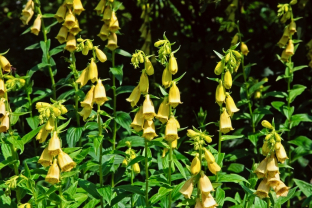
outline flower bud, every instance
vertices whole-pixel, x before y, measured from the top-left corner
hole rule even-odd
[[[67,37],[67,41],[66,44],[65,49],[70,52],[74,52],[75,51],[77,47],[76,46],[76,40],[74,35],[70,33],[69,33]]]
[[[253,194],[256,194],[259,198],[263,199],[264,198],[268,198],[268,194],[270,190],[270,186],[267,184],[267,180],[268,179],[264,178],[259,185],[255,193]]]
[[[285,185],[282,181],[280,181],[277,186],[276,186],[274,190],[275,190],[277,197],[284,196],[282,197],[286,197],[288,194],[288,192],[290,188]]]
[[[295,32],[297,32],[296,29],[296,23],[293,21],[291,21],[289,25],[289,33],[292,35],[294,35]]]
[[[82,115],[84,122],[90,115],[92,110],[93,109],[88,106],[87,106],[83,108],[81,112],[78,112],[81,117]]]
[[[62,151],[58,154],[58,161],[59,167],[60,167],[62,172],[68,172],[73,169],[76,165],[76,164],[69,155]]]
[[[58,43],[63,44],[65,42],[66,42],[67,37],[68,33],[68,31],[67,27],[63,26],[62,26],[56,37],[56,39],[60,42]]]
[[[57,117],[61,115],[61,110],[55,107],[53,109],[54,116]]]
[[[278,133],[274,132],[274,135],[276,142],[281,142],[282,139]]]
[[[156,114],[155,115],[155,110],[152,100],[151,101],[150,96],[148,93],[145,97],[145,99],[143,103],[143,115],[144,119],[148,120],[152,120],[154,118]]]
[[[228,113],[231,117],[235,114],[234,113],[239,111],[239,109],[237,108],[233,99],[228,92],[227,94],[226,92],[227,97],[226,95],[226,108]]]
[[[166,96],[161,104],[160,104],[157,115],[155,116],[160,122],[164,124],[165,123],[168,121],[169,114],[170,108],[168,104],[168,97]]]
[[[217,87],[215,96],[216,100],[216,101],[220,106],[224,103],[225,99],[225,89],[222,83],[222,81],[219,81],[219,85]]]
[[[97,103],[98,105],[102,105],[108,100],[106,96],[106,93],[104,85],[103,85],[101,80],[99,79],[96,86],[95,87],[94,92],[94,96],[93,101]]]
[[[234,130],[232,127],[230,116],[228,114],[225,108],[223,108],[223,111],[221,115],[220,116],[220,131],[224,134],[228,133],[229,131]]]
[[[114,33],[118,31],[120,29],[119,24],[117,17],[115,13],[115,11],[113,11],[111,17],[109,24],[109,30]]]
[[[179,191],[186,199],[190,199],[193,191],[194,183],[193,185],[193,180],[194,180],[192,176],[191,178],[190,178],[187,180]]]
[[[79,103],[81,103],[81,107],[87,107],[91,109],[92,109],[94,101],[93,98],[94,100],[94,92],[95,86],[93,85],[92,84],[91,88],[86,95],[83,101],[81,102]]]
[[[58,136],[56,130],[55,132],[54,130],[53,135],[49,142],[48,146],[48,150],[50,155],[54,156],[58,155],[61,151],[61,145],[60,140]]]
[[[209,179],[204,173],[205,172],[201,171],[200,176],[198,183],[198,188],[199,186],[200,191],[206,195],[212,191],[214,191],[214,189],[212,185],[210,180]]]
[[[134,107],[136,105],[140,98],[141,94],[139,85],[135,87],[129,97],[129,98],[126,99],[126,101],[130,102],[132,107]]]
[[[154,137],[158,136],[155,131],[155,126],[153,120],[145,120],[143,129],[143,133],[142,137],[149,141],[151,141]]]
[[[45,128],[47,131],[51,131],[54,129],[55,123],[54,125],[55,121],[54,118],[50,117],[49,118],[45,126]]]
[[[139,174],[140,172],[140,167],[138,163],[136,163],[132,165],[133,170],[135,174]]]
[[[172,85],[169,91],[169,105],[173,107],[174,108],[176,108],[179,104],[183,104],[182,103],[180,99],[180,92],[177,86],[176,87],[176,82],[172,82]]]
[[[270,133],[266,135],[265,140],[267,141],[271,140],[270,139],[273,135],[274,134]]]
[[[217,75],[219,75],[223,72],[224,68],[225,65],[223,61],[219,61],[216,66],[214,70],[214,73]]]
[[[199,135],[200,134],[191,129],[188,129],[187,132],[187,136],[193,138],[191,137],[195,137]]]
[[[36,138],[37,141],[38,139],[40,144],[41,143],[45,142],[47,138],[50,131],[47,131],[45,127],[47,125],[44,125],[40,130],[37,135]]]
[[[53,185],[60,182],[60,170],[57,164],[57,159],[54,159],[52,166],[49,169],[47,175],[45,179],[45,181]]]
[[[208,163],[208,168],[212,174],[213,173],[215,176],[221,169],[221,167],[215,162],[213,163]]]
[[[178,67],[176,59],[173,54],[172,52],[169,59],[169,64],[168,69],[171,74],[174,75],[177,73],[178,69]]]
[[[267,155],[271,150],[269,146],[269,143],[266,141],[264,141],[262,148],[262,153],[264,156],[268,156]]]
[[[210,163],[214,163],[215,161],[215,159],[211,152],[205,148],[203,148],[205,153],[205,160],[206,158],[208,165]]]
[[[65,5],[68,7],[72,7],[73,5],[73,0],[65,0],[64,2],[64,6]]]
[[[289,57],[291,56],[286,54],[286,50],[284,49],[282,52],[281,56],[281,60],[285,62],[288,62]]]
[[[208,143],[211,143],[212,142],[212,138],[208,135],[203,135],[203,139]]]
[[[71,29],[75,24],[76,17],[73,15],[71,10],[69,9],[67,13],[66,12],[65,20],[66,21],[62,24],[69,29]]]
[[[154,43],[155,48],[156,47],[158,47],[162,45],[167,41],[165,40],[160,40]]]
[[[106,0],[100,0],[100,2],[99,2],[94,10],[96,10],[97,14],[98,15],[102,14],[104,10],[104,7],[106,3]]]
[[[168,152],[169,149],[168,148],[164,148],[162,154],[162,158],[164,158],[165,157],[167,152]]]
[[[110,7],[111,6],[107,6],[104,11],[103,20],[105,23],[105,24],[109,24],[110,22],[110,20],[112,16],[112,11]]]
[[[68,112],[67,108],[63,105],[60,106],[61,114],[66,114]]]
[[[202,201],[203,207],[208,208],[206,207],[211,208],[216,208],[218,206],[216,202],[210,193],[206,194],[202,193]]]
[[[108,37],[108,44],[105,46],[108,48],[112,51],[116,49],[117,47],[118,49],[117,42],[117,35],[114,33],[110,33],[110,35]]]
[[[148,73],[146,74],[150,76],[154,74],[154,68],[150,60],[148,59],[150,58],[145,57],[145,72]]]
[[[166,125],[165,133],[165,137],[166,141],[171,142],[178,139],[177,125],[176,121],[174,117],[171,117],[168,121]]]
[[[147,94],[149,89],[149,82],[147,74],[146,75],[145,70],[143,70],[140,78],[139,84],[140,88],[140,92],[144,94]]]
[[[258,89],[254,94],[254,99],[260,99],[261,97],[262,96],[260,91]]]
[[[247,56],[249,52],[247,45],[243,42],[241,44],[241,48],[240,48],[243,55]]]
[[[101,28],[100,33],[97,35],[103,40],[101,41],[106,41],[108,39],[109,33],[109,29],[108,25],[104,24]]]
[[[78,15],[80,15],[82,11],[83,11],[85,10],[82,5],[81,0],[73,0],[73,12]]]
[[[236,33],[233,37],[231,42],[231,46],[233,46],[237,44],[239,39],[238,33]]]
[[[174,139],[171,143],[171,145],[172,149],[176,149],[178,144],[177,139],[175,141]]]
[[[162,77],[162,85],[166,88],[170,87],[172,79],[172,74],[169,72],[168,67],[167,65],[163,72]]]
[[[98,80],[98,69],[96,64],[93,58],[91,58],[91,61],[89,66],[88,75],[88,79],[91,80],[92,84],[93,83]]]
[[[279,149],[276,150],[275,153],[276,151],[276,156],[279,162],[284,163],[286,159],[288,159],[284,146],[281,144]]]
[[[232,53],[235,55],[236,59],[240,60],[242,57],[241,53],[237,52],[239,51],[233,50],[232,49]]]
[[[232,83],[232,76],[229,70],[227,70],[224,76],[224,87],[227,89],[231,89]]]
[[[273,127],[271,123],[266,120],[263,120],[261,123],[262,126],[269,129],[273,129]]]
[[[0,97],[4,97],[5,91],[6,93],[5,85],[3,79],[0,78]],[[1,60],[1,55],[0,58]]]
[[[102,50],[98,49],[98,47],[94,47],[96,54],[97,57],[99,61],[103,63],[104,62],[107,60],[107,56],[105,54]]]
[[[82,54],[86,56],[87,55],[88,55],[90,49],[89,48],[86,43],[86,45],[83,44],[85,43],[81,43],[82,50]]]
[[[201,163],[199,158],[197,157],[199,156],[195,156],[193,160],[192,161],[190,171],[191,169],[191,174],[193,175],[197,175],[201,170]]]
[[[143,114],[143,109],[141,106],[139,110],[136,114],[130,126],[131,127],[137,132],[140,132],[143,128],[144,121]]]
[[[89,79],[88,74],[89,74],[88,70],[89,72],[89,66],[87,67],[82,71],[80,76],[79,77],[76,81],[76,83],[80,84],[80,88],[81,88],[86,85]]]
[[[65,5],[61,5],[58,9],[55,15],[54,16],[59,23],[63,22],[65,18],[66,13],[66,9],[67,9]]]
[[[264,178],[266,174],[267,160],[267,158],[263,159],[254,172],[260,180],[261,177],[262,178]]]
[[[294,45],[292,40],[289,40],[289,41],[286,47],[285,51],[286,55],[290,56],[294,55]]]

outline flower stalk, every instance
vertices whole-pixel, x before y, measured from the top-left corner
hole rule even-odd
[[[100,142],[99,159],[99,173],[100,187],[104,186],[103,185],[103,181],[102,164],[102,158],[103,152],[102,143],[103,139],[101,138],[102,136],[102,129],[100,113],[101,109],[100,111],[100,105],[98,105],[97,116],[97,120],[99,133],[98,135],[101,142]],[[105,207],[104,206],[103,197],[100,198],[101,208]]]
[[[113,152],[116,148],[116,142],[117,128],[117,124],[115,119],[116,117],[116,110],[117,102],[116,85],[116,79],[114,75],[115,74],[112,74],[112,78],[113,84],[112,88],[113,90],[113,118],[114,116],[113,125],[113,135],[112,146]],[[113,50],[112,53],[112,66],[114,69],[115,65],[115,50]],[[111,186],[113,187],[115,186],[114,177],[114,173],[112,173],[111,182]]]

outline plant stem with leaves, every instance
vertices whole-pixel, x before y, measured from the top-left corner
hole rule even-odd
[[[100,139],[99,154],[99,173],[100,187],[104,186],[103,185],[103,181],[102,164],[102,157],[103,153],[102,142],[103,141],[102,136],[102,129],[100,113],[101,109],[100,111],[100,105],[98,105],[97,115],[98,131],[99,129],[98,139]],[[100,198],[101,208],[105,207],[104,206],[103,197]]]
[[[116,139],[117,131],[116,114],[117,99],[116,88],[116,79],[114,74],[112,74],[113,88],[112,86],[113,92],[113,118],[114,116],[113,125],[113,135],[112,146],[112,150],[115,151],[116,147]],[[115,65],[115,51],[116,50],[112,51],[112,66],[114,69]],[[113,187],[115,186],[114,177],[114,171],[112,174],[111,182],[111,186]]]

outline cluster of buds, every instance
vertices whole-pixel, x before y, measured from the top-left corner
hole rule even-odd
[[[160,40],[154,43],[154,46],[158,48],[158,58],[161,64],[164,65],[168,62],[168,66],[167,64],[170,73],[173,74],[173,75],[177,73],[178,69],[176,58],[174,57],[174,53],[176,53],[179,49],[175,50],[177,51],[173,51],[172,52],[171,47],[174,43],[169,43],[171,42],[167,39],[165,35],[164,36],[164,40]],[[169,61],[167,60],[169,57]]]
[[[210,193],[215,190],[214,189],[211,182],[202,169],[202,160],[203,158],[202,151],[204,151],[204,158],[206,159],[208,167],[211,173],[216,174],[221,170],[220,166],[216,163],[215,158],[211,152],[203,146],[207,144],[205,142],[210,143],[212,141],[211,137],[204,132],[199,131],[194,128],[194,130],[188,129],[187,136],[191,138],[194,142],[194,150],[197,151],[195,156],[191,164],[190,171],[192,175],[184,184],[180,190],[186,199],[190,199],[193,191],[194,185],[197,184],[198,190],[196,199],[196,203],[195,208],[214,208],[218,206],[218,205]]]
[[[65,49],[70,52],[71,52],[75,51],[77,47],[76,44],[76,40],[75,36],[81,31],[78,20],[75,15],[75,14],[80,15],[83,10],[84,12],[83,4],[82,6],[81,0],[65,0],[64,2],[59,8],[54,16],[59,23],[63,23],[62,26],[57,35],[56,38],[62,45],[65,41],[66,43]]]
[[[288,19],[292,19],[293,14],[292,13],[292,9],[291,5],[293,5],[297,3],[297,0],[291,0],[289,4],[278,4],[277,8],[278,7],[279,8],[278,11],[278,17],[281,17],[280,22],[285,24]]]
[[[114,2],[113,0],[105,1],[107,0],[101,0],[98,4],[95,9],[98,15],[103,14],[103,19],[101,20],[105,22],[104,23],[102,27],[98,36],[104,41],[108,40],[106,47],[113,51],[117,48],[118,48],[117,41],[117,37],[116,32],[120,29],[119,24],[119,22],[116,15],[116,11],[112,9],[115,7],[113,6]]]
[[[29,22],[34,14],[34,2],[32,0],[28,0],[26,4],[24,9],[22,11],[22,15],[20,19],[24,25],[28,25]]]
[[[150,53],[151,41],[151,30],[149,26],[149,19],[151,11],[150,5],[149,4],[146,4],[142,5],[142,13],[140,17],[144,21],[139,30],[141,33],[140,37],[143,39],[144,39],[144,43],[141,49],[147,55],[151,54]]]
[[[221,108],[225,102],[226,106],[227,107],[223,107],[220,116],[220,131],[225,134],[232,130],[233,130],[230,117],[234,116],[234,113],[240,110],[237,108],[233,99],[230,95],[230,93],[226,92],[226,89],[230,90],[232,86],[232,73],[237,72],[240,62],[242,58],[242,54],[235,50],[230,49],[225,52],[226,53],[216,66],[214,72],[217,75],[221,75],[221,78],[217,87],[215,97],[216,101]]]
[[[269,131],[266,135],[264,143],[262,149],[262,154],[266,157],[258,166],[254,172],[259,179],[263,178],[258,187],[255,193],[258,197],[263,198],[267,198],[271,187],[275,192],[278,197],[282,196],[286,197],[288,193],[289,188],[280,180],[278,163],[277,160],[282,163],[288,158],[286,154],[284,146],[280,143],[282,139],[270,122],[263,120],[261,123],[263,127],[264,127]]]
[[[22,77],[17,76],[19,75],[15,75],[18,77],[15,77],[11,75],[6,74],[2,76],[8,80],[5,83],[5,87],[7,91],[8,92],[12,91],[16,91],[20,89],[24,86],[26,82],[24,78]]]
[[[77,40],[79,43],[76,51],[79,52],[81,51],[83,55],[87,56],[90,50],[92,51],[92,54],[95,54],[98,60],[103,63],[106,61],[107,61],[107,57],[105,53],[100,49],[96,46],[93,45],[92,40],[88,39],[86,39],[78,38]]]
[[[288,62],[289,58],[293,55],[294,55],[294,44],[292,38],[292,34],[293,36],[296,32],[296,24],[294,20],[290,20],[292,21],[285,27],[284,32],[281,38],[278,43],[277,43],[279,47],[284,49],[281,55],[281,60],[285,62]]]
[[[229,33],[233,31],[236,27],[235,18],[235,11],[237,10],[238,6],[238,0],[233,0],[231,4],[229,4],[225,11],[225,13],[227,17],[227,22],[224,22],[224,24],[226,24],[221,27],[226,28],[227,32],[229,32]]]
[[[127,141],[126,140],[126,144],[128,148],[125,152],[127,156],[126,156],[122,162],[122,166],[125,167],[129,166],[128,165],[131,161],[132,160],[136,158],[136,154],[134,150],[131,147],[131,142]],[[132,170],[135,174],[139,174],[140,172],[140,168],[139,163],[134,163],[131,168],[132,168]]]

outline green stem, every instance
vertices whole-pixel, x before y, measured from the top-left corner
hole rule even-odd
[[[146,206],[149,207],[149,200],[148,195],[149,185],[148,183],[149,179],[148,164],[148,142],[145,138],[145,176],[146,174],[145,178],[146,186],[145,192],[145,196]]]
[[[113,88],[113,114],[114,118],[113,123],[113,135],[112,148],[114,152],[116,145],[117,125],[116,120],[115,121],[116,115],[116,101],[117,103],[116,97],[117,99],[116,90],[116,82],[115,77],[116,76],[112,75],[113,85],[112,90]],[[115,51],[113,51],[112,54],[112,66],[114,69],[115,65]],[[114,173],[112,173],[111,184],[113,188],[115,184],[114,179]]]
[[[169,184],[171,187],[171,181],[172,183],[171,178],[172,164],[173,158],[172,160],[173,153],[172,146],[172,142],[170,142],[169,145],[170,145],[169,154],[169,163],[168,178]],[[171,207],[172,201],[172,192],[170,192],[169,195],[169,208]]]
[[[103,152],[102,151],[102,129],[100,115],[100,105],[98,105],[97,115],[97,119],[99,132],[99,139],[101,140],[100,144],[99,159],[99,167],[100,187],[104,186],[103,185],[103,181],[102,164],[102,156]],[[103,197],[100,198],[101,208],[104,208]]]
[[[270,208],[270,198],[267,198],[267,208]]]
[[[222,136],[221,127],[220,129],[221,125],[219,122],[219,133],[218,148],[218,153],[221,153],[222,140]],[[220,107],[220,116],[221,118],[222,110],[222,104]],[[221,120],[220,121],[221,123]]]
[[[290,98],[291,82],[291,78],[290,76],[287,80],[287,90],[288,94],[287,103],[288,109],[290,109],[290,101],[289,97]],[[287,170],[289,175],[287,179],[288,179],[287,181],[288,187],[291,187],[291,182],[293,177],[292,172],[291,170]],[[290,147],[289,149],[289,158],[287,162],[289,166],[290,164],[291,166],[291,156]],[[289,142],[290,138],[290,129],[287,133],[287,139]],[[287,208],[288,208],[292,207],[290,205],[290,200],[288,200],[287,203]],[[291,73],[289,68],[286,70],[289,70],[289,73]],[[290,126],[290,121],[288,121],[288,122]],[[290,57],[290,61],[291,63],[291,59]]]
[[[133,180],[134,176],[133,172],[133,168],[131,166],[131,185],[133,185]],[[131,208],[135,207],[134,206],[134,197],[133,199],[134,195],[132,193],[131,198]]]
[[[59,194],[61,199],[60,202],[60,206],[58,207],[63,208],[62,199],[62,186],[60,182],[59,190]]]
[[[46,56],[48,64],[49,64],[48,67],[49,73],[51,80],[52,85],[53,99],[56,100],[56,95],[55,82],[51,65],[50,64],[50,53],[48,49],[46,52]],[[44,38],[44,42],[46,43],[48,42],[47,35],[47,31],[42,17],[41,19],[41,23],[42,31]],[[38,14],[42,16],[42,14],[40,6],[40,0],[36,0],[34,1]]]

